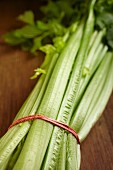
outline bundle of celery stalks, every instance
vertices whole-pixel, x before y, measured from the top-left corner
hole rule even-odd
[[[81,143],[85,139],[92,127],[100,117],[105,108],[113,89],[113,34],[112,36],[113,21],[112,17],[113,3],[112,1],[93,0],[89,1],[86,0],[83,2],[75,0],[73,2],[62,0],[56,1],[49,1],[46,6],[41,6],[41,9],[45,15],[42,20],[35,21],[33,11],[28,11],[19,16],[19,20],[24,22],[25,26],[4,35],[4,40],[11,45],[21,45],[22,49],[27,50],[35,54],[36,54],[38,49],[45,52],[45,59],[41,67],[36,69],[33,78],[35,78],[39,75],[41,75],[36,85],[16,116],[15,120],[26,116],[38,114],[51,118],[64,123],[74,129],[78,135]],[[79,170],[81,158],[80,147],[75,137],[70,133],[61,128],[54,125],[43,120],[34,120],[32,121],[26,121],[12,127],[7,132],[0,140],[0,170],[38,170],[42,169],[47,170]]]

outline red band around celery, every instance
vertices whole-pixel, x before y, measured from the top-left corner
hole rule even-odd
[[[12,128],[14,126],[23,122],[29,121],[37,119],[40,119],[50,123],[59,127],[71,133],[77,140],[78,144],[80,144],[80,140],[78,135],[75,130],[70,127],[64,123],[58,121],[54,119],[47,117],[43,115],[31,115],[29,116],[23,117],[13,122],[8,129]]]

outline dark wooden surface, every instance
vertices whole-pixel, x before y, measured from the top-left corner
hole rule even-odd
[[[36,82],[36,80],[29,80],[30,76],[33,74],[33,70],[39,66],[43,60],[43,56],[39,55],[35,57],[28,53],[22,51],[18,48],[10,47],[0,42],[0,137],[6,132],[8,127],[11,123],[22,104],[26,98],[29,94]],[[113,93],[108,104],[101,118],[97,123],[81,146],[82,157],[81,170],[113,170]],[[10,0],[11,1],[2,0],[0,3],[0,36],[9,30],[10,30],[19,26],[20,24],[16,19],[17,16],[25,10],[32,9],[36,12],[38,7],[38,3],[34,0],[30,1],[25,0],[23,1],[16,0],[18,1]]]

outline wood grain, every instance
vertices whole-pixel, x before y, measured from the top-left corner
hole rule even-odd
[[[33,74],[33,70],[39,66],[43,60],[43,56],[39,55],[35,57],[28,53],[22,51],[18,48],[10,47],[0,42],[0,137],[4,134],[14,118],[16,114],[35,84],[37,80],[30,80],[30,76]],[[82,157],[81,170],[113,170],[113,93],[108,104],[101,118],[97,123],[81,146]],[[29,1],[25,0],[23,1],[15,0],[17,1],[12,0],[8,1],[0,1],[0,36],[9,30],[10,30],[19,26],[20,24],[16,19],[17,16],[25,10],[32,9],[36,13],[38,6],[37,2],[35,0]]]

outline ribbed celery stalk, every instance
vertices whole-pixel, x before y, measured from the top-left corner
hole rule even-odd
[[[80,150],[80,146],[77,142],[75,138],[73,136],[69,135],[68,137],[67,135],[67,142],[68,140],[67,144],[67,148],[66,152],[67,150],[66,165],[66,170],[71,170],[69,169],[74,170],[79,170],[80,168],[81,155]]]
[[[103,30],[99,32],[98,35],[95,40],[93,44],[93,48],[90,48],[89,53],[87,57],[85,64],[85,68],[90,71],[90,67],[92,67],[92,65],[94,57],[88,57],[89,56],[93,56],[102,39],[105,33],[105,30]]]
[[[102,90],[96,101],[97,102],[93,105],[93,102],[92,104],[92,108],[88,110],[88,113],[84,120],[81,128],[78,134],[79,134],[80,140],[83,141],[91,129],[102,114],[108,101],[113,89],[113,54],[109,54],[112,55],[112,61],[110,65],[108,66],[110,67],[108,73],[107,78],[106,76],[106,81]]]
[[[62,141],[62,144],[60,149],[60,153],[58,159],[57,165],[57,169],[58,169],[61,170],[59,169],[65,170],[66,164],[66,151],[65,153],[67,146],[67,141],[68,143],[67,139],[67,135],[65,132],[64,137]]]
[[[106,54],[101,64],[93,77],[93,78],[89,84],[89,86],[88,86],[84,95],[81,100],[79,105],[74,115],[73,116],[70,124],[72,128],[74,128],[78,133],[85,117],[87,112],[86,112],[90,105],[94,96],[96,93],[97,89],[100,89],[100,87],[102,88],[109,70],[109,67],[112,60],[112,56],[111,55],[107,55],[110,53]]]
[[[24,143],[25,137],[24,137],[17,147],[15,149],[13,153],[8,161],[8,163],[6,169],[11,170],[12,170],[12,169],[14,165],[17,160],[22,148]]]
[[[46,75],[46,78],[43,74],[30,96],[27,101],[19,112],[17,116],[17,118],[24,116],[35,114],[42,98],[44,94],[49,80],[55,64],[57,60],[58,56],[57,52],[52,58],[52,60]],[[1,169],[2,165],[6,163],[6,161],[13,152],[16,147],[26,134],[30,127],[30,122],[26,122],[24,123],[16,126],[10,129],[1,140],[0,143],[0,167]],[[32,100],[32,99],[36,99],[34,100]],[[38,96],[37,94],[38,91]],[[29,105],[30,102],[30,107]],[[28,104],[28,108],[27,106]],[[51,59],[51,56],[50,57]]]
[[[79,88],[77,96],[77,99],[75,103],[75,108],[77,107],[79,102],[80,102],[82,96],[86,88],[88,83],[92,77],[94,73],[99,66],[99,65],[104,57],[108,49],[108,47],[103,45],[104,44],[100,44],[94,54],[88,55],[88,57],[93,58],[92,65],[91,63],[92,67],[91,65],[90,70],[90,71],[86,73],[88,74],[84,73],[87,75],[81,77],[80,84],[79,83]],[[83,73],[85,68],[85,63],[83,67]],[[93,49],[93,46],[92,47]]]
[[[98,35],[98,31],[97,30],[93,32],[95,33],[93,33],[90,41],[89,44],[87,51],[88,54],[91,47],[95,41],[95,39],[96,39]]]
[[[5,165],[7,161],[6,161],[12,153],[13,151],[21,140],[25,135],[30,126],[29,122],[26,128],[28,128],[21,131],[20,132],[20,128],[18,132],[18,126],[16,126],[13,128],[7,131],[7,133],[1,138],[0,143],[0,169],[4,163],[4,165]],[[36,99],[38,94],[37,93],[40,89],[43,83],[45,75],[43,75],[38,82],[35,87],[31,94],[26,101],[20,110],[18,114],[19,115],[21,115],[19,116],[16,117],[21,117],[22,114],[23,115],[28,115],[28,114],[32,108],[34,103]],[[18,134],[21,134],[22,137],[18,137],[21,136]],[[26,129],[26,133],[25,131]],[[15,140],[16,138],[16,142]],[[35,100],[32,100],[33,99]]]
[[[81,100],[81,101],[77,109],[74,114],[70,124],[70,126],[76,130],[78,132],[79,132],[82,126],[84,120],[88,113],[89,108],[92,107],[91,104],[94,106],[98,97],[103,89],[104,85],[106,82],[106,81],[109,71],[112,59],[112,56],[108,54],[104,57],[104,58],[101,64],[95,74],[93,78],[89,84],[85,93]],[[76,147],[72,147],[76,145],[75,144],[74,138],[70,133],[68,136],[68,156],[66,157],[68,157],[67,161],[68,159],[67,165],[68,169],[73,169],[71,168],[77,164],[75,162],[71,163],[72,161],[70,160],[77,156],[76,155],[77,150]],[[72,155],[72,157],[69,156]],[[88,124],[87,125],[88,127]],[[80,158],[79,159],[80,161]]]
[[[77,58],[75,61],[70,79],[68,85],[64,98],[59,111],[57,120],[65,123],[68,124],[74,109],[74,102],[76,99],[76,95],[78,88],[79,83],[81,75],[82,67],[82,63],[83,65],[84,61],[86,50],[88,47],[89,42],[93,31],[94,21],[93,9],[92,6],[91,6],[88,18],[86,23],[84,32],[80,48],[78,53]],[[64,132],[61,128],[55,127],[52,135],[48,150],[46,158],[44,164],[43,169],[47,170],[48,169],[55,169],[55,167],[57,167],[58,162],[60,153],[60,149],[61,149]],[[59,170],[63,168],[62,167],[64,162],[64,160],[61,165],[61,167],[59,167]]]
[[[43,74],[38,81],[35,86],[31,93],[26,100],[20,109],[16,116],[14,120],[15,120],[22,117],[29,115],[29,112],[31,115],[31,110],[39,94],[44,81],[45,77],[48,77],[44,74]],[[8,142],[10,140],[16,131],[16,127],[14,128],[13,128],[9,131],[1,138],[0,143],[1,144],[0,149],[1,150],[7,141]],[[48,70],[48,64],[50,65],[51,60],[51,56],[49,55],[50,56],[45,57],[45,59],[41,67],[45,67],[46,71]],[[54,58],[53,55],[52,57]]]
[[[50,39],[53,38],[52,41],[54,45],[57,49],[52,54],[52,56],[48,54],[49,58],[46,58],[42,66],[47,69],[47,75],[42,75],[34,89],[18,113],[15,119],[30,115],[39,114],[55,119],[68,125],[77,131],[81,141],[82,142],[87,135],[94,124],[100,116],[108,100],[113,88],[113,56],[111,53],[107,53],[108,47],[102,44],[102,39],[105,34],[105,30],[99,31],[93,31],[95,23],[94,8],[96,0],[91,0],[88,5],[89,9],[87,19],[86,14],[79,26],[77,22],[72,24],[69,28],[64,28],[61,24],[66,15],[67,14],[75,12],[73,7],[74,7],[75,2],[69,5],[70,12],[65,13],[64,10],[58,20],[53,18],[52,22],[45,23],[42,21],[36,22],[37,30],[39,25],[39,31],[43,30],[39,37],[41,41],[40,44],[41,44],[45,35],[49,35],[46,31],[52,27],[51,23],[56,24],[53,28],[56,26],[55,36],[53,30],[50,30]],[[0,141],[0,169],[3,170],[46,170],[79,170],[81,158],[80,146],[74,136],[70,133],[66,133],[63,129],[41,120],[34,120],[33,122],[29,121],[19,124],[11,128],[3,137]],[[61,10],[58,6],[64,3],[59,1],[56,3],[56,14]],[[42,50],[50,50],[46,45]],[[50,7],[55,5],[53,2],[50,2]],[[58,37],[63,34],[64,31],[66,33],[63,37]],[[68,42],[64,46],[64,42],[69,38]],[[36,36],[31,40],[35,41]],[[54,48],[52,45],[47,45],[50,47]],[[34,45],[32,49],[36,49]],[[61,52],[59,56],[57,52]],[[24,18],[29,17],[25,15]],[[83,5],[81,2],[79,5]],[[69,23],[65,24],[69,26]],[[61,38],[61,42],[58,41]],[[33,20],[34,26],[35,24]]]
[[[38,110],[37,109],[37,114],[41,114],[55,119],[57,116],[60,105],[67,85],[74,61],[80,45],[82,35],[83,27],[83,23],[82,23],[75,33],[72,35],[60,55],[54,69],[52,74],[48,85],[44,96],[43,97],[41,104]],[[16,170],[21,169],[26,170],[30,169],[31,170],[40,169],[44,158],[45,154],[51,135],[53,129],[52,125],[40,120],[35,120],[37,121],[34,121],[27,136],[24,146],[18,159],[13,169]]]
[[[58,54],[56,52],[54,56],[52,56],[53,58],[50,64],[49,68],[47,72],[47,74],[45,78],[44,82],[41,89],[37,99],[36,100],[32,109],[31,110],[30,116],[31,115],[35,113],[36,113],[36,111],[39,106],[44,93],[47,87],[50,76],[54,66],[55,65],[58,58]],[[12,160],[12,161],[13,166],[15,162],[14,161],[15,158]],[[19,156],[20,151],[18,151],[20,149],[17,150],[18,154]],[[19,148],[22,149],[22,148],[23,147]],[[13,156],[15,157],[15,155]],[[24,144],[24,141],[23,142]]]

